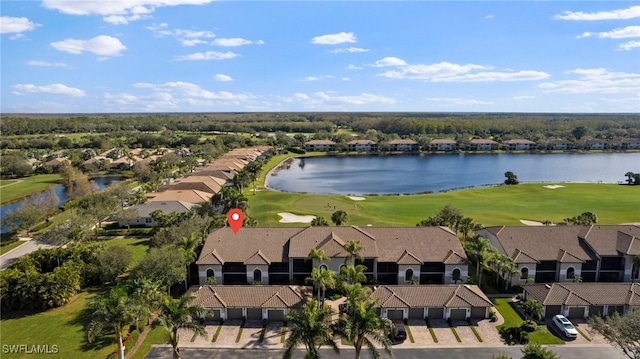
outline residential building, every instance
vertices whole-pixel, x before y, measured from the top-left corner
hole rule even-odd
[[[306,151],[335,151],[336,147],[336,143],[334,141],[328,140],[312,140],[305,143],[304,147]]]
[[[165,201],[149,202],[129,207],[128,209],[135,210],[138,214],[138,219],[128,222],[119,221],[119,227],[132,226],[140,226],[151,227],[155,224],[151,214],[155,211],[159,210],[165,214],[176,213],[181,213],[188,212],[195,205],[192,203],[177,200],[175,201]]]
[[[620,143],[620,149],[626,150],[627,149],[640,149],[640,139],[622,139]]]
[[[205,284],[212,276],[217,284],[250,284],[257,281],[263,284],[301,284],[309,276],[313,268],[323,267],[339,272],[349,256],[343,246],[351,240],[361,241],[363,260],[355,262],[366,266],[365,274],[369,282],[384,284],[410,284],[414,279],[423,284],[464,283],[468,276],[468,260],[456,234],[445,227],[371,227],[363,228],[345,226],[341,227],[266,228],[254,227],[242,228],[236,235],[228,228],[215,229],[206,240],[200,256],[196,262],[199,272],[199,283]],[[330,260],[320,261],[306,259],[312,249],[323,250]]]
[[[180,201],[192,203],[196,204],[210,201],[213,196],[212,193],[195,190],[167,190],[162,192],[153,192],[147,194],[148,202],[157,202],[176,201]]]
[[[627,282],[638,278],[638,266],[633,266],[633,256],[640,253],[640,226],[625,225],[597,226],[515,226],[489,227],[476,232],[481,236],[488,239],[498,252],[506,255],[514,260],[520,273],[511,280],[513,285],[523,284],[532,279],[537,283],[564,282],[573,282],[579,277],[582,282]]]
[[[509,139],[511,140],[503,141],[502,145],[504,150],[532,150],[536,149],[536,143],[532,141],[524,139]]]
[[[532,284],[523,286],[525,299],[534,299],[543,304],[543,312],[545,317],[551,317],[558,314],[562,314],[568,318],[586,318],[590,316],[600,316],[611,315],[616,312],[622,315],[631,311],[635,308],[640,308],[640,284],[636,283],[552,283],[550,284]]]
[[[600,139],[587,139],[585,140],[580,142],[580,147],[584,150],[602,150],[609,149],[609,141]]]
[[[415,319],[440,319],[463,320],[471,318],[485,318],[489,316],[488,309],[494,305],[477,285],[455,284],[445,284],[443,285],[419,285],[377,286],[371,296],[378,301],[381,316],[392,320]]]
[[[570,150],[574,148],[574,146],[572,142],[567,140],[559,139],[552,139],[547,142],[547,149],[550,150]]]
[[[195,190],[214,194],[219,192],[221,188],[227,180],[220,179],[215,177],[207,176],[195,176],[191,176],[185,177],[179,179],[175,182],[171,184],[162,186],[158,190],[158,192],[161,192],[169,190]],[[219,181],[223,181],[222,185]]]
[[[492,140],[486,139],[472,139],[468,145],[467,144],[467,149],[473,151],[491,151],[496,150],[499,148],[499,144],[496,142]]]
[[[430,151],[453,151],[458,150],[459,147],[457,141],[449,139],[435,139],[430,142],[430,143],[429,147]]]
[[[402,152],[411,151],[418,151],[419,149],[419,144],[415,141],[411,139],[398,139],[396,140],[392,140],[388,142],[390,149],[390,151],[404,151]]]
[[[378,146],[376,142],[371,140],[354,140],[347,142],[347,151],[369,152],[373,152],[378,150]]]

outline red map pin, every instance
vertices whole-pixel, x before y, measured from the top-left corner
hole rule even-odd
[[[227,218],[229,225],[234,233],[236,233],[239,231],[243,224],[244,217],[244,213],[239,209],[231,209],[227,214]]]

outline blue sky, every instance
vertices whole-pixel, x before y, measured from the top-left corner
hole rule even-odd
[[[194,0],[128,0],[106,1],[46,0],[39,1],[2,1],[1,36],[1,109],[2,113],[152,112],[312,111],[517,112],[640,112],[640,1],[472,1],[226,1]]]

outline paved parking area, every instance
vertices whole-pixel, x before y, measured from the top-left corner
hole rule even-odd
[[[260,348],[265,346],[260,342],[260,337],[263,327],[262,321],[246,321],[239,343],[242,348],[254,348],[258,347]]]
[[[265,335],[263,344],[271,348],[281,348],[284,346],[281,342],[281,338],[283,323],[281,322],[274,322],[272,323],[268,323]]]
[[[458,334],[462,342],[459,344],[466,345],[476,345],[480,344],[477,338],[471,329],[469,323],[465,321],[454,321],[453,326]]]
[[[408,325],[414,338],[415,343],[410,342],[409,338],[403,343],[396,346],[403,347],[418,347],[431,346],[435,344],[429,331],[424,320],[409,320]]]
[[[239,320],[229,320],[225,321],[220,333],[214,345],[215,346],[235,346],[236,344],[235,340],[240,326],[242,322]]]
[[[608,344],[608,343],[603,336],[596,332],[592,332],[590,327],[585,320],[575,319],[571,319],[572,323],[585,335],[592,340],[589,340],[579,333],[577,339],[569,339],[562,334],[560,330],[556,327],[550,319],[546,319],[545,322],[549,331],[554,335],[565,341],[565,345],[576,345],[599,344]]]
[[[497,330],[496,325],[497,322],[492,322],[488,319],[484,319],[477,322],[477,326],[476,328],[483,341],[482,344],[489,346],[494,346],[504,344],[504,342],[501,337]]]
[[[462,343],[459,343],[453,334],[450,327],[446,320],[442,319],[433,319],[429,321],[438,340],[438,345],[446,345],[451,346],[455,345],[459,345]]]

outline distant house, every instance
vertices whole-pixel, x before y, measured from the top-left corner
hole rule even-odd
[[[211,285],[203,285],[201,286],[193,286],[187,291],[187,295],[193,296],[192,304],[201,306],[208,310],[210,314],[204,320],[255,320],[284,321],[284,314],[286,310],[302,310],[306,304],[313,296],[313,287],[309,286],[281,285],[276,286],[268,285],[239,285],[233,286]]]
[[[415,141],[411,139],[396,139],[398,140],[393,140],[388,143],[391,151],[418,151],[419,149],[419,144]]]
[[[454,151],[458,149],[458,142],[454,140],[448,139],[435,139],[430,142],[429,149],[431,151]]]
[[[210,201],[213,195],[212,193],[205,192],[197,190],[165,190],[167,191],[149,193],[147,194],[148,202],[159,202],[176,201],[180,201],[192,203],[196,204]]]
[[[547,149],[550,150],[569,150],[574,148],[574,146],[572,142],[567,140],[559,139],[552,139],[547,142]]]
[[[494,305],[481,290],[477,285],[453,284],[443,285],[406,285],[390,286],[386,285],[377,287],[370,297],[377,300],[381,316],[392,320],[415,319],[440,319],[463,320],[471,318],[488,318],[488,309]]]
[[[304,145],[306,151],[335,151],[336,147],[336,143],[334,141],[328,140],[313,140],[306,142]]]
[[[369,152],[373,152],[378,150],[378,146],[376,142],[371,140],[354,140],[347,142],[347,151]]]
[[[175,182],[171,184],[162,186],[158,188],[158,192],[163,192],[169,190],[195,190],[215,194],[219,192],[222,186],[210,176],[190,176],[179,179]]]
[[[467,147],[467,149],[471,150],[472,151],[491,151],[496,150],[499,148],[499,144],[496,142],[492,140],[486,139],[472,139]]]
[[[151,227],[155,224],[151,215],[154,211],[159,210],[165,214],[174,213],[172,212],[179,213],[187,212],[195,205],[192,203],[181,201],[159,201],[155,202],[149,202],[129,207],[129,209],[137,211],[138,217],[135,221],[125,222],[120,221],[118,224],[122,227],[127,226],[142,226]]]
[[[529,299],[534,299],[543,304],[543,313],[546,318],[561,314],[569,318],[577,318],[582,319],[591,316],[600,316],[611,315],[616,312],[622,315],[631,311],[635,308],[640,308],[640,284],[636,283],[553,283],[549,284],[540,284],[524,285],[524,298]]]
[[[504,150],[531,150],[536,149],[536,143],[532,141],[524,139],[510,139],[512,140],[503,141],[502,145]]]
[[[584,150],[602,150],[609,149],[609,143],[607,140],[597,139],[587,139],[581,142],[581,148]]]
[[[530,277],[537,283],[564,282],[574,282],[576,275],[584,282],[626,282],[640,279],[640,268],[633,264],[633,255],[640,253],[640,226],[627,225],[589,226],[570,226],[513,226],[489,227],[476,232],[481,236],[488,239],[498,252],[506,255],[514,260],[520,273],[512,278],[512,285],[525,284]]]
[[[620,147],[622,149],[640,149],[640,139],[622,139]]]
[[[55,172],[57,172],[60,168],[61,167],[68,164],[71,164],[71,162],[68,158],[64,157],[58,157],[46,162],[45,161],[45,166],[51,167],[54,171]]]

